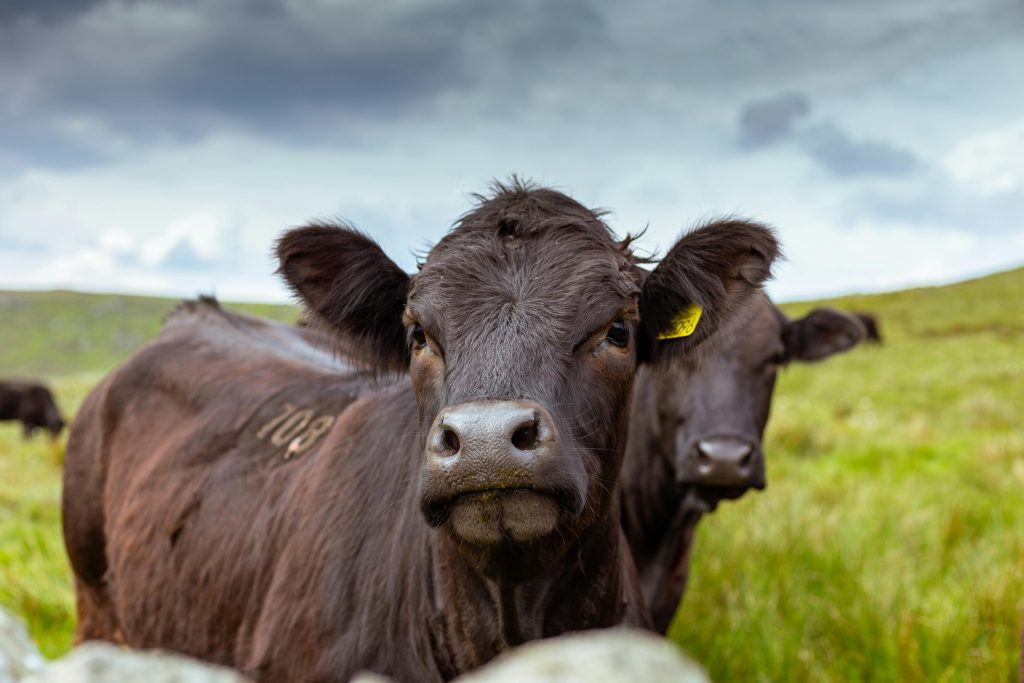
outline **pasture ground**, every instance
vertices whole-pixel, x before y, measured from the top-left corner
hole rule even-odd
[[[1021,615],[1024,611],[1024,346],[1024,268],[956,285],[784,306],[793,315],[823,303],[878,314],[886,341],[883,347],[864,347],[816,366],[796,365],[783,371],[767,440],[769,488],[723,506],[699,528],[691,584],[669,635],[705,664],[716,681],[1015,681]],[[70,647],[74,613],[70,575],[62,545],[59,516],[60,467],[64,441],[23,441],[18,426],[0,423],[0,603],[23,616],[46,655],[57,656]],[[156,331],[170,300],[72,293],[0,293],[0,375],[42,376],[50,381],[62,407],[70,416],[102,374]],[[245,310],[289,321],[296,315],[289,307],[243,306]]]

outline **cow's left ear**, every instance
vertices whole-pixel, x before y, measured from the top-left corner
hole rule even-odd
[[[736,318],[741,308],[771,275],[772,264],[780,256],[780,247],[773,231],[764,225],[744,220],[723,220],[707,224],[683,236],[644,280],[640,300],[641,329],[638,350],[639,361],[644,362],[686,354],[719,329]]]
[[[831,308],[816,308],[803,318],[785,323],[782,334],[787,359],[806,362],[822,360],[834,354],[849,350],[865,339],[866,335],[863,323],[854,316]]]

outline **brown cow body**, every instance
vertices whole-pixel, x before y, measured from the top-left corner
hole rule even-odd
[[[345,367],[302,344],[289,348],[288,335],[303,335],[196,304],[171,318],[159,338],[105,380],[90,396],[77,417],[66,459],[64,499],[65,539],[76,576],[80,637],[115,639],[134,646],[172,649],[240,668],[261,681],[344,681],[357,670],[370,669],[410,681],[447,680],[524,641],[587,628],[649,623],[620,524],[618,477],[625,446],[631,388],[638,362],[689,352],[750,296],[767,276],[778,247],[767,229],[738,221],[709,226],[684,237],[642,285],[627,244],[615,241],[596,215],[560,193],[515,185],[484,201],[434,248],[416,277],[405,276],[368,238],[348,228],[318,225],[289,232],[278,246],[283,273],[319,321],[329,324],[336,341],[386,379]],[[705,308],[705,324],[689,339],[657,343],[654,336],[693,301]],[[302,409],[310,419],[334,418],[317,440],[288,421]]]
[[[800,320],[791,321],[764,296],[752,300],[747,321],[733,334],[724,334],[703,364],[656,373],[641,369],[635,388],[628,448],[623,470],[623,523],[641,578],[642,587],[656,630],[666,633],[685,590],[694,535],[700,519],[723,499],[738,498],[751,488],[762,489],[766,485],[762,439],[769,415],[777,371],[790,361],[818,361],[851,348],[864,338],[863,326],[851,315],[830,309],[816,309]]]
[[[640,596],[631,589],[618,561],[626,542],[578,547],[582,566],[607,566],[605,573],[586,577],[575,563],[536,594],[528,582],[510,596],[529,617],[507,634],[497,632],[498,615],[480,610],[491,603],[485,583],[450,558],[450,541],[426,529],[419,506],[416,407],[407,379],[380,380],[338,366],[327,354],[318,364],[300,342],[284,349],[266,335],[271,324],[223,311],[208,302],[174,315],[160,337],[111,376],[81,409],[84,416],[108,427],[95,434],[76,431],[73,449],[87,448],[96,460],[78,458],[67,466],[68,487],[97,491],[97,500],[67,499],[64,513],[69,551],[79,579],[80,639],[120,640],[139,648],[166,648],[236,667],[266,681],[344,680],[360,669],[383,671],[407,681],[437,680],[486,662],[510,643],[581,628],[646,623]],[[330,432],[307,451],[287,459],[288,445],[274,446],[270,426],[288,404],[336,419]],[[119,543],[78,545],[72,539],[89,539],[98,533]]]
[[[36,382],[13,380],[0,380],[0,420],[16,420],[21,422],[25,438],[31,437],[36,429],[44,429],[50,432],[55,439],[63,429],[65,423],[57,407],[51,391],[45,386]]]

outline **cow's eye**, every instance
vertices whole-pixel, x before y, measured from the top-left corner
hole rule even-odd
[[[427,341],[425,333],[421,325],[417,323],[412,325],[411,333],[411,337],[414,349],[419,349],[423,348],[427,345]]]
[[[625,347],[629,344],[630,330],[626,322],[621,320],[617,320],[612,323],[605,338],[612,344],[619,347]]]
[[[785,364],[786,360],[784,352],[778,352],[773,355],[767,359],[765,363],[766,367],[772,368],[776,368],[781,366]]]

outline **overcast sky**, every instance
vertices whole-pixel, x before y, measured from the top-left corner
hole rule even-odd
[[[269,252],[279,231],[313,218],[342,216],[376,237],[397,262],[412,270],[415,253],[438,239],[491,180],[514,173],[562,189],[586,204],[611,209],[610,223],[619,234],[649,226],[642,247],[663,252],[685,228],[720,214],[755,217],[778,227],[788,256],[770,290],[781,300],[948,281],[1024,263],[1024,3],[1019,0],[809,0],[766,3],[758,0],[620,2],[471,0],[202,2],[3,0],[0,4],[0,288],[56,288],[186,295],[210,291],[226,299],[285,300]]]

